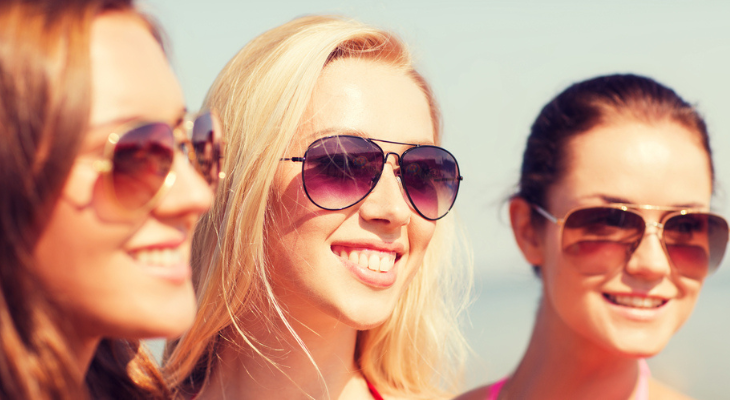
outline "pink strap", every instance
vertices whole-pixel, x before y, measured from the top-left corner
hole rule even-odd
[[[652,376],[648,365],[645,359],[641,359],[638,361],[639,371],[639,377],[636,392],[635,400],[648,400],[649,398],[648,392],[649,382],[649,378]],[[493,384],[490,388],[486,400],[497,400],[502,388],[506,384],[508,377]]]
[[[639,371],[639,378],[638,380],[635,400],[649,400],[649,378],[651,377],[651,373],[648,365],[645,359],[641,359],[638,361]]]
[[[497,400],[502,388],[506,383],[508,379],[509,378],[505,378],[495,383],[490,387],[487,398],[486,400]]]

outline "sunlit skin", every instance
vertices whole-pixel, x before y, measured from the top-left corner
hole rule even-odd
[[[657,355],[688,318],[697,300],[703,280],[682,276],[670,264],[653,227],[649,227],[641,243],[628,262],[604,273],[584,275],[562,251],[558,226],[545,220],[535,225],[530,219],[530,206],[519,198],[510,203],[511,220],[517,242],[529,264],[541,266],[543,295],[532,337],[526,354],[503,390],[504,399],[632,399],[638,373],[636,359]],[[599,126],[572,139],[567,146],[567,162],[565,175],[547,191],[546,208],[559,219],[574,207],[622,203],[695,208],[709,210],[712,187],[708,155],[699,142],[698,135],[675,123],[667,122],[648,124],[632,121],[621,121],[610,125]],[[649,311],[613,304],[603,296],[607,294],[632,295],[668,300],[662,307]],[[687,398],[651,379],[649,390],[650,399],[682,399]],[[647,222],[658,222],[668,211],[638,210]],[[486,387],[463,395],[463,399],[486,398]]]
[[[92,26],[90,56],[91,60],[92,103],[89,130],[58,202],[35,250],[35,269],[50,298],[60,308],[68,339],[79,360],[79,372],[85,370],[101,337],[128,338],[169,337],[181,334],[192,323],[196,309],[190,274],[189,257],[193,225],[212,202],[212,194],[203,178],[196,173],[181,154],[177,154],[173,166],[177,179],[169,191],[152,210],[123,215],[104,187],[101,174],[92,166],[102,155],[105,141],[110,133],[126,123],[158,121],[176,125],[184,112],[184,101],[180,87],[159,45],[138,17],[121,13],[108,13],[97,17]],[[155,249],[173,252],[180,259],[173,263],[151,265],[138,260],[139,253]]]
[[[303,189],[300,163],[281,162],[274,183],[275,197],[282,200],[271,205],[275,227],[268,239],[267,254],[271,257],[273,289],[286,312],[289,320],[310,351],[324,378],[324,385],[311,362],[287,334],[275,335],[259,331],[254,334],[265,344],[278,349],[276,362],[285,365],[285,373],[295,381],[299,388],[254,355],[224,351],[221,357],[223,366],[211,377],[211,382],[226,382],[226,388],[212,383],[202,394],[201,398],[281,398],[294,399],[303,398],[362,399],[372,398],[354,362],[357,331],[373,328],[386,320],[421,264],[436,223],[420,217],[406,199],[394,172],[395,159],[390,157],[378,184],[366,198],[352,207],[339,211],[324,211],[309,201]],[[327,66],[319,79],[300,134],[291,145],[289,156],[301,156],[314,139],[338,133],[358,134],[367,137],[409,143],[434,144],[434,132],[426,97],[410,77],[401,71],[377,62],[353,59],[340,59]],[[362,280],[335,252],[343,247],[368,251],[396,252],[394,283],[386,287],[379,287]],[[382,144],[383,150],[401,153],[409,146]]]

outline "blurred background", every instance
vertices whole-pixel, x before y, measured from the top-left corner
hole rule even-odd
[[[159,19],[171,39],[171,61],[182,83],[190,110],[200,108],[206,91],[227,61],[245,44],[259,34],[296,17],[309,14],[339,14],[396,32],[413,48],[418,68],[433,86],[444,116],[445,146],[457,156],[465,179],[455,207],[473,245],[476,274],[474,299],[464,324],[473,352],[469,363],[464,389],[501,378],[516,366],[528,340],[540,293],[539,284],[513,242],[504,201],[514,188],[529,127],[543,105],[571,83],[601,74],[632,72],[649,76],[669,86],[700,109],[710,129],[718,182],[714,209],[728,216],[728,192],[730,177],[730,1],[541,1],[537,0],[483,1],[386,1],[312,0],[300,1],[146,0],[140,4]],[[729,261],[708,279],[694,314],[662,354],[649,361],[655,377],[698,399],[724,399],[730,397],[730,345],[726,341],[730,328],[730,265]],[[160,341],[151,343],[158,350]]]

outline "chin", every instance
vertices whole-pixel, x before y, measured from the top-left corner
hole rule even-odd
[[[196,310],[195,302],[191,302],[191,304],[185,305],[178,303],[160,307],[150,311],[143,321],[139,321],[138,324],[141,333],[138,335],[138,339],[154,338],[176,338],[180,336],[191,327],[194,321]]]
[[[669,340],[649,332],[636,332],[636,333],[624,335],[619,338],[614,338],[610,341],[609,345],[612,350],[625,357],[636,358],[649,358],[654,356],[661,352]]]
[[[340,310],[337,314],[337,319],[348,326],[358,330],[369,330],[378,327],[387,321],[393,313],[393,307],[382,307],[376,302],[372,302],[356,308],[348,310]]]

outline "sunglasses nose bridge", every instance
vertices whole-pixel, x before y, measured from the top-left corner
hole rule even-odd
[[[394,156],[395,160],[395,164],[396,166],[400,166],[401,162],[401,158],[400,154],[393,152],[388,152],[384,153],[384,160],[383,162],[385,165],[388,161],[389,156]]]
[[[663,236],[664,224],[659,222],[653,221],[645,222],[645,227],[644,236],[649,235],[656,235],[659,240],[663,242]]]

